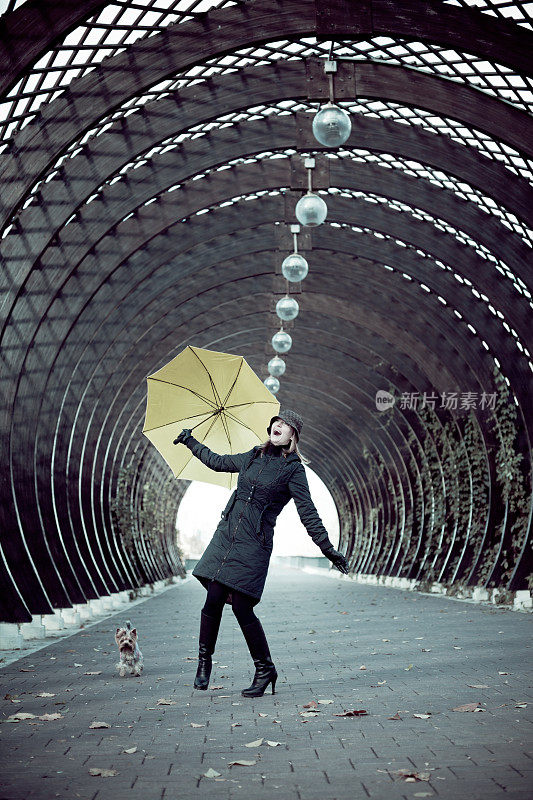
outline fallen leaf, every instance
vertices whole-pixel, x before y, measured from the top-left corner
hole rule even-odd
[[[334,716],[345,717],[351,717],[367,715],[369,713],[365,710],[357,710],[353,710],[345,711],[345,712],[337,714],[338,713],[333,714]]]
[[[315,708],[315,710],[318,706],[317,702],[314,700],[310,701],[310,702],[303,705],[303,708]]]
[[[358,668],[361,670],[365,670],[367,669],[365,665],[362,665]]]
[[[431,652],[431,649],[426,648],[422,648],[421,651],[422,652]]]
[[[398,711],[394,716],[390,717],[387,718],[390,720],[402,720],[402,718],[399,714]]]
[[[276,719],[272,720],[273,724],[281,724],[281,721],[279,720],[274,720]]]
[[[210,778],[218,777],[222,774],[211,768],[209,768],[206,773],[202,773],[205,777]]]
[[[46,698],[50,698],[55,696],[55,693],[43,692],[42,692],[35,695],[37,697]]]
[[[137,746],[132,747],[127,749],[125,749],[121,752],[127,754],[132,754],[136,752],[137,750]]]
[[[78,663],[74,663],[74,667],[82,667],[83,665],[84,664]]]
[[[214,690],[218,690],[226,688],[222,685],[216,685],[218,686],[214,686],[210,687]]]
[[[241,723],[232,723],[231,725],[232,729],[233,727],[242,726]]]
[[[103,673],[100,671],[89,671],[84,673],[84,674],[90,676],[95,675],[99,675]]]
[[[402,778],[408,782],[421,781],[429,781],[431,776],[431,772],[416,772],[409,769],[401,769],[394,772],[399,778]]]
[[[262,717],[266,717],[270,716],[268,714],[259,712],[258,715],[258,716]]]
[[[515,708],[527,708],[527,705],[529,705],[525,702],[520,702],[515,705]]]
[[[31,668],[20,668],[19,671],[22,672],[31,672],[35,671],[35,668],[33,667]]]
[[[205,727],[205,723],[196,723],[192,722],[190,723],[191,727],[198,728]]]
[[[157,702],[156,704],[157,706],[164,705],[172,705],[176,704],[176,701],[172,701],[164,698],[160,698]]]
[[[323,704],[331,704],[334,702],[333,700],[325,699],[324,700],[320,699],[319,698],[318,703]]]
[[[454,711],[463,712],[467,712],[484,711],[484,709],[480,708],[480,702],[474,702],[470,703],[451,709]]]
[[[469,688],[473,688],[480,689],[489,688],[489,686],[484,684],[480,684],[474,685],[467,684],[467,685]]]
[[[318,708],[317,710],[300,712],[298,713],[303,717],[316,717],[318,714]]]
[[[404,668],[405,671],[408,671],[412,669],[413,668],[413,664],[409,664],[407,668]]]
[[[417,797],[433,797],[434,795],[433,793],[429,792],[417,792],[412,796]]]
[[[279,746],[283,743],[272,741],[267,740],[266,743],[268,745],[272,747]]]
[[[235,765],[251,766],[256,764],[258,762],[255,760],[244,760],[240,759],[242,760],[231,761],[233,762],[228,762],[228,767]]]
[[[108,723],[99,721],[94,721],[89,727],[90,729],[94,729],[109,728],[111,727]]]
[[[415,713],[414,712],[413,717],[423,719],[429,719],[431,715],[429,714],[425,714]]]
[[[245,746],[250,748],[253,747],[257,747],[261,745],[263,741],[263,738],[261,738],[248,743],[246,743]]]
[[[461,650],[462,648],[463,647],[457,646],[453,646],[453,649]]]
[[[115,776],[119,774],[117,770],[93,767],[89,769],[89,774],[94,776],[107,777],[111,777]]]
[[[498,674],[501,675],[509,675],[509,673],[504,671],[498,671]]]
[[[35,719],[36,715],[31,713],[23,712],[19,712],[6,718],[8,722],[16,722],[31,719]]]
[[[63,715],[59,713],[54,713],[52,714],[45,714],[38,717],[38,719],[39,719],[43,721],[50,721],[59,719],[63,718]]]

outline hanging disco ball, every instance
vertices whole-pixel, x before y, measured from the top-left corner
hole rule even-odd
[[[299,304],[295,299],[288,296],[285,296],[278,301],[276,305],[276,312],[279,318],[284,321],[288,321],[296,318],[299,312]]]
[[[278,353],[285,353],[289,351],[292,345],[292,339],[290,335],[284,331],[278,331],[272,338],[272,345],[274,350]]]
[[[271,375],[277,378],[281,376],[285,373],[286,367],[285,361],[278,356],[274,356],[268,363],[268,370]]]
[[[271,393],[275,394],[279,391],[280,385],[279,381],[276,377],[270,376],[263,381],[264,384]]]
[[[328,147],[336,147],[345,143],[349,137],[351,132],[351,121],[349,115],[342,109],[333,103],[329,102],[318,111],[313,120],[312,126],[313,134],[319,143]]]
[[[327,206],[324,200],[316,194],[309,192],[301,198],[296,205],[295,212],[297,218],[300,224],[309,227],[317,226],[321,224],[325,221],[327,214]]]
[[[308,274],[308,263],[304,257],[297,253],[292,253],[283,260],[282,265],[282,273],[286,280],[290,282],[298,282],[303,280]]]

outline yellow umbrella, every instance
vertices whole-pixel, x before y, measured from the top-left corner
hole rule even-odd
[[[203,465],[184,445],[174,445],[173,441],[184,428],[192,429],[194,436],[216,453],[229,454],[244,452],[267,439],[266,429],[271,418],[279,412],[279,403],[241,356],[188,346],[170,362],[147,378],[147,407],[143,432],[155,446],[171,468],[175,477],[190,480],[198,480],[231,488],[236,484],[237,474],[215,472]]]

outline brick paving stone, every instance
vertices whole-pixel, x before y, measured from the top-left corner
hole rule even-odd
[[[269,574],[262,602],[257,606],[279,674],[276,694],[250,700],[239,693],[253,678],[253,665],[241,632],[228,606],[224,612],[209,691],[194,691],[199,621],[206,592],[195,579],[92,625],[0,669],[3,693],[21,701],[0,700],[0,800],[182,800],[191,798],[219,800],[368,800],[414,800],[424,793],[440,800],[531,800],[533,785],[531,646],[531,614],[379,587],[276,567]],[[114,629],[128,618],[138,627],[146,668],[141,678],[119,678],[115,672]],[[62,713],[57,721],[6,722],[8,716],[19,711],[36,714]],[[400,769],[431,773],[430,781],[407,782],[395,774]],[[301,718],[305,702],[331,699],[315,717]],[[88,771],[93,766],[117,769],[115,777],[92,777]],[[479,701],[484,712],[453,712],[456,706]],[[342,718],[334,715],[350,709],[367,709],[368,716]],[[279,747],[245,747],[258,738],[281,742]],[[256,765],[228,767],[230,760],[256,760]],[[211,767],[222,773],[217,781],[202,776]],[[90,729],[93,721],[106,721],[110,728]],[[35,696],[42,691],[54,693],[52,699]],[[163,697],[173,705],[157,705]],[[122,752],[136,746],[133,755]],[[428,720],[413,716],[428,713]]]

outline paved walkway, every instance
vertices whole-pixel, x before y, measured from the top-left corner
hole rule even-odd
[[[448,800],[530,799],[533,795],[531,643],[532,615],[353,582],[276,567],[270,573],[262,601],[256,609],[267,633],[279,675],[275,694],[256,699],[243,698],[239,691],[250,683],[254,668],[241,633],[228,605],[224,613],[209,691],[193,690],[200,611],[206,592],[194,578],[132,608],[129,614],[139,633],[146,666],[142,678],[119,678],[115,672],[114,629],[125,621],[123,612],[0,669],[2,690],[0,799],[166,800],[174,798],[324,800],[440,798]],[[6,718],[19,712],[37,715],[14,724]],[[456,707],[478,703],[479,711],[456,711]],[[112,770],[108,777],[90,775],[90,769]],[[339,716],[352,710],[366,710],[366,716]],[[107,723],[108,728],[90,728],[95,721]],[[59,719],[41,719],[45,714],[62,714]],[[238,759],[254,763],[230,766]],[[220,775],[205,778],[211,769]]]

